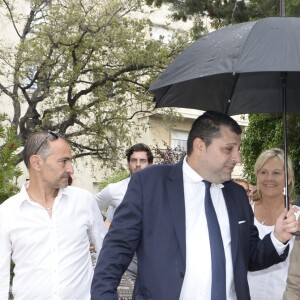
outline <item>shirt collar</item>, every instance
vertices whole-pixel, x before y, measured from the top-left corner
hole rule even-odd
[[[27,189],[29,185],[29,180],[23,184],[23,185],[19,193],[20,198],[19,196],[18,199],[20,208],[22,204],[26,201],[30,203],[32,203],[29,196],[27,192]],[[65,194],[67,197],[67,189],[68,187],[64,188],[59,189],[58,196],[57,194],[56,199],[61,199]]]
[[[21,206],[25,201],[30,202],[30,198],[27,192],[27,189],[29,185],[29,180],[25,182],[22,187],[19,193],[18,202],[19,200],[19,206]]]
[[[203,178],[193,169],[190,166],[187,162],[187,156],[185,156],[183,160],[183,175],[186,181],[191,183],[195,183],[202,182],[203,180]],[[216,186],[217,187],[222,188],[225,186],[222,184],[218,184],[212,183],[212,186]]]

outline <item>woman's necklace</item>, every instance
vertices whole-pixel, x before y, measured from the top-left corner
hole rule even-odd
[[[269,209],[262,203],[261,202],[262,206],[264,213],[263,212],[264,218],[262,218],[261,224],[267,226],[273,223],[275,224],[274,222],[277,218],[277,214],[276,214],[274,219],[274,216],[270,215],[270,209]]]

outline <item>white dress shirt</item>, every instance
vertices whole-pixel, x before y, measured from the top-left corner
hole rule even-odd
[[[211,284],[212,280],[210,244],[204,204],[205,190],[205,184],[202,182],[203,178],[199,175],[187,164],[186,159],[184,159],[183,166],[183,175],[185,203],[186,229],[186,271],[180,297],[180,300],[196,300],[211,299]],[[231,240],[228,213],[222,191],[223,184],[212,184],[210,189],[213,203],[219,222],[224,246],[226,261],[226,295],[228,300],[236,300],[236,295],[233,280],[233,269],[231,249]]]
[[[90,240],[94,243],[96,251],[99,254],[106,231],[100,211],[92,194],[82,189],[70,186],[60,189],[53,206],[51,219],[45,208],[29,199],[25,184],[19,193],[5,201],[0,207],[0,300],[8,300],[10,265],[11,256],[15,264],[14,273],[13,290],[14,300],[44,300],[48,299],[55,300],[90,300],[90,288],[93,272],[91,257],[89,250]]]
[[[211,287],[212,279],[210,243],[204,204],[205,190],[205,186],[202,180],[204,179],[188,165],[185,158],[183,162],[183,176],[185,204],[186,228],[186,271],[180,296],[180,300],[196,300],[211,299]],[[222,192],[223,184],[212,184],[210,189],[212,200],[219,223],[224,247],[226,262],[226,300],[237,300],[235,289],[231,248],[231,239],[228,213],[224,197]],[[278,254],[282,254],[287,246],[276,239],[272,232],[271,239]]]
[[[121,181],[114,183],[109,184],[95,196],[96,200],[101,211],[107,209],[107,211],[105,215],[108,221],[112,221],[114,213],[116,209],[122,201],[127,190],[130,179],[130,177],[127,177],[127,178]]]

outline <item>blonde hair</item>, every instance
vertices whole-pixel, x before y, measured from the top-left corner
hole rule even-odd
[[[266,162],[273,158],[277,157],[280,161],[284,168],[284,152],[282,149],[278,148],[272,148],[262,152],[257,159],[254,166],[254,173],[256,177],[261,168],[265,165]],[[288,168],[288,179],[290,182],[288,185],[288,195],[291,200],[293,200],[295,196],[295,180],[294,173],[293,164],[290,158],[288,156],[287,160]],[[256,201],[261,200],[262,198],[259,186],[259,184],[257,181],[256,185],[256,189],[253,196],[253,200]]]

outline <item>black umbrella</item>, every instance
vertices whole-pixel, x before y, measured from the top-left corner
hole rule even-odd
[[[212,32],[200,38],[181,53],[168,67],[148,90],[153,93],[157,108],[162,107],[177,107],[219,111],[231,115],[247,113],[274,113],[282,112],[284,120],[285,176],[285,204],[288,208],[288,188],[287,159],[286,112],[293,113],[300,112],[300,18],[274,17],[251,22],[232,25]]]

